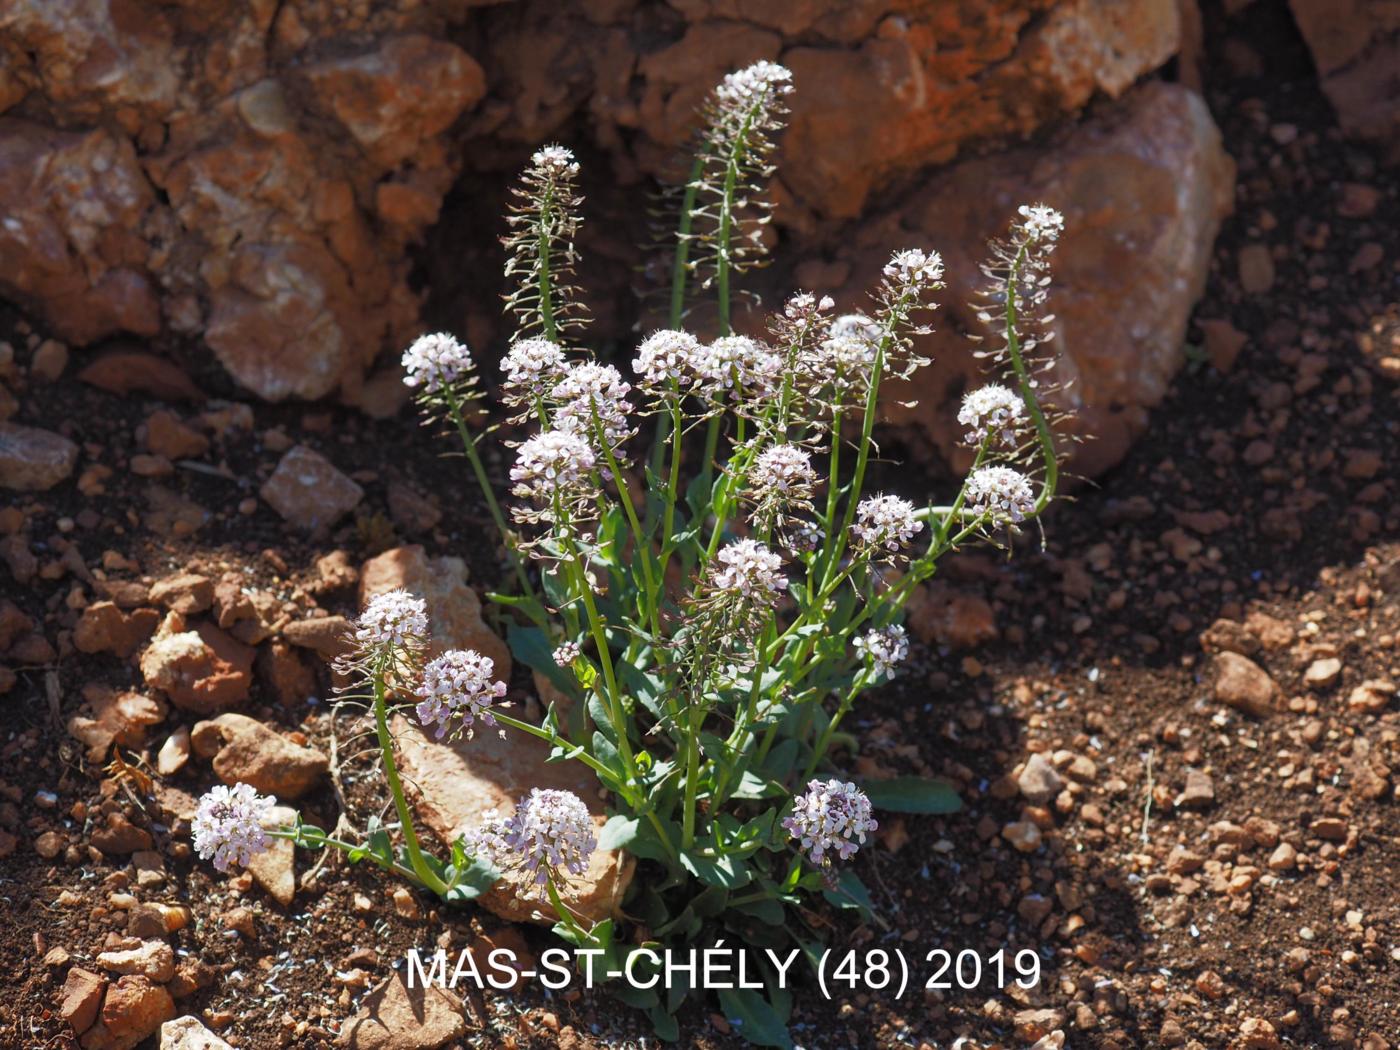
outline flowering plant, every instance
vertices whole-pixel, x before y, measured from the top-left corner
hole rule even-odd
[[[574,156],[556,145],[534,154],[510,217],[508,274],[519,282],[507,305],[519,328],[501,363],[501,396],[517,429],[508,522],[481,461],[467,409],[482,396],[471,352],[450,334],[423,335],[402,357],[408,382],[425,411],[455,428],[498,528],[517,590],[491,596],[509,610],[512,651],[559,692],[538,724],[505,711],[491,660],[475,652],[448,652],[423,666],[430,609],[407,592],[379,595],[363,611],[342,670],[366,686],[402,844],[381,827],[364,843],[345,843],[306,825],[271,831],[310,846],[334,845],[404,876],[447,900],[470,899],[499,878],[554,910],[562,938],[604,952],[611,970],[630,972],[652,947],[732,935],[758,947],[792,944],[811,952],[820,937],[799,905],[811,894],[872,916],[871,898],[847,863],[878,827],[874,809],[942,813],[959,805],[949,786],[931,781],[852,783],[835,771],[834,753],[857,743],[840,728],[861,693],[894,676],[909,652],[901,611],[944,554],[973,541],[1003,542],[1054,498],[1058,475],[1053,420],[1041,403],[1050,376],[1038,325],[1062,218],[1046,206],[1023,207],[988,262],[984,318],[997,341],[983,354],[1000,380],[969,392],[958,414],[973,466],[947,504],[867,491],[877,409],[883,385],[926,364],[914,351],[943,280],[941,257],[919,247],[897,251],[884,268],[869,314],[835,315],[830,299],[794,294],[759,335],[731,329],[731,279],[762,259],[763,189],[791,85],[787,70],[764,61],[726,78],[710,97],[691,175],[680,191],[668,324],[639,342],[629,376],[574,345],[585,318],[573,286],[580,201]],[[424,853],[397,772],[387,718],[394,697],[410,699],[419,722],[437,738],[491,728],[470,746],[492,748],[494,731],[527,733],[551,744],[553,760],[581,762],[594,772],[613,813],[601,829],[572,793],[538,789],[454,844],[447,862]],[[267,803],[242,786],[215,790],[202,806],[195,846],[222,867],[266,846],[257,818]],[[632,883],[619,918],[586,924],[570,905],[571,889],[596,848],[630,851],[648,871]],[[746,1036],[781,1044],[785,998],[737,989],[720,994],[727,1012],[748,1018]],[[627,988],[620,995],[650,1012],[662,1035],[675,1035],[674,1012],[689,991]],[[684,327],[693,320],[715,332],[708,343]]]

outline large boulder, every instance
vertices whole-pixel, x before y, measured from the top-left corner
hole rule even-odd
[[[1387,141],[1393,149],[1400,146],[1400,49],[1400,6],[1375,0],[1290,0],[1290,7],[1312,55],[1323,90],[1336,111],[1341,127],[1350,134]]]
[[[417,809],[423,821],[445,845],[478,826],[489,811],[513,812],[516,802],[535,788],[573,791],[586,803],[600,830],[608,818],[598,797],[598,778],[584,764],[574,761],[548,762],[550,747],[535,737],[509,730],[504,740],[492,734],[477,734],[476,740],[434,741],[406,719],[397,715],[392,726],[406,780],[417,786]],[[572,879],[563,897],[574,912],[591,923],[617,915],[636,863],[625,852],[597,849],[583,875]],[[502,881],[481,897],[480,904],[505,919],[553,924],[557,920],[549,906],[521,896],[514,885]]]
[[[25,303],[76,345],[123,331],[146,335],[162,328],[202,341],[240,385],[267,399],[316,398],[337,391],[357,403],[375,354],[403,342],[418,326],[418,296],[410,287],[408,250],[436,220],[445,195],[464,166],[496,188],[540,142],[563,137],[584,151],[602,183],[635,184],[647,176],[676,177],[676,151],[692,134],[695,106],[720,76],[759,57],[788,63],[796,79],[792,121],[782,149],[778,221],[793,237],[782,249],[795,258],[808,253],[820,223],[859,219],[930,167],[1003,140],[1023,137],[1076,114],[1096,96],[1117,97],[1176,53],[1180,32],[1177,0],[823,0],[757,5],[731,0],[675,0],[666,5],[602,3],[426,4],[410,0],[354,5],[123,0],[122,4],[21,1],[0,8],[0,208],[0,293]],[[593,288],[603,299],[627,286],[620,269],[614,287]],[[470,40],[485,68],[453,41]]]
[[[835,276],[851,276],[828,289],[844,307],[859,308],[893,249],[915,246],[939,250],[946,264],[947,289],[939,294],[934,334],[917,341],[918,350],[934,360],[908,383],[891,383],[883,403],[890,421],[921,426],[943,452],[961,463],[957,402],[964,390],[983,382],[982,365],[965,333],[987,333],[971,304],[986,281],[979,267],[989,239],[1003,235],[1019,204],[1044,202],[1065,212],[1065,234],[1053,257],[1049,305],[1066,407],[1074,413],[1073,429],[1088,439],[1076,451],[1075,471],[1096,474],[1121,459],[1184,360],[1184,336],[1193,305],[1204,287],[1214,238],[1233,201],[1233,164],[1201,99],[1186,88],[1151,82],[1099,111],[1048,147],[1028,148],[959,163],[928,182],[895,213],[866,225],[836,255]]]

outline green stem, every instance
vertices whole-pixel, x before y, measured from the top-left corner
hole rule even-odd
[[[557,333],[552,300],[552,290],[550,270],[550,253],[549,218],[551,201],[548,194],[541,199],[540,219],[538,229],[538,275],[539,309],[544,338],[552,342],[557,342]]]
[[[695,837],[695,822],[698,787],[698,735],[699,725],[693,713],[687,722],[685,765],[686,769],[683,812],[682,849],[688,849],[693,845]],[[702,706],[696,703],[695,707],[703,712]]]
[[[400,821],[406,853],[419,881],[427,888],[438,895],[447,893],[449,888],[427,865],[422,855],[413,822],[411,812],[406,800],[393,755],[393,742],[387,725],[387,707],[382,670],[373,673],[374,703],[377,736],[386,777]]]
[[[587,940],[589,936],[576,921],[570,911],[564,904],[558,892],[552,873],[546,873],[548,894],[552,904],[561,921],[583,941]]]
[[[266,832],[271,837],[285,839],[305,848],[334,847],[348,854],[360,850],[361,846],[322,834],[314,836],[312,841],[307,842],[307,836],[294,829],[271,829]],[[373,853],[366,850],[364,858],[386,870],[417,883],[422,884],[416,871],[396,862],[387,862]]]
[[[708,154],[708,146],[703,146],[697,152],[682,201],[673,266],[669,319],[669,327],[673,330],[680,329],[684,313],[685,292],[689,270],[690,233],[693,225],[695,204],[706,158]]]
[[[829,721],[819,737],[802,778],[804,781],[810,778],[829,748],[832,737],[841,721],[852,707],[856,697],[867,685],[868,673],[863,671],[857,678],[838,706],[837,710]]]
[[[508,556],[523,592],[531,599],[533,604],[538,605],[538,598],[530,581],[489,479],[479,455],[475,442],[466,426],[460,401],[449,385],[445,389],[448,404],[466,454],[492,518],[500,535]],[[545,626],[538,609],[531,609],[531,617],[539,626]]]
[[[606,634],[582,560],[576,547],[571,540],[568,544],[569,564],[574,570],[575,584],[583,600],[591,634],[594,640],[604,672],[605,688],[604,698],[608,709],[609,719],[618,738],[617,743],[630,782],[636,782],[637,773],[622,707],[612,658]]]

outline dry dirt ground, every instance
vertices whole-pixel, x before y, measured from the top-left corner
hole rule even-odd
[[[913,617],[922,641],[906,674],[859,712],[860,755],[842,758],[865,772],[932,772],[956,779],[967,805],[954,817],[889,819],[856,863],[891,929],[830,917],[834,944],[1039,952],[1045,973],[1038,988],[822,999],[810,982],[798,991],[792,1034],[806,1047],[1025,1047],[1055,1028],[1076,1048],[1393,1047],[1400,1044],[1400,698],[1400,544],[1396,462],[1400,446],[1400,203],[1394,169],[1338,136],[1301,53],[1277,25],[1244,23],[1212,37],[1210,100],[1239,166],[1238,209],[1222,235],[1185,368],[1125,464],[1056,510],[1010,561],[980,553],[959,557]],[[75,1046],[56,1009],[67,957],[86,965],[127,918],[113,894],[188,903],[194,920],[170,938],[209,983],[179,1002],[240,1047],[323,1046],[409,947],[523,936],[470,909],[399,915],[377,874],[330,865],[284,909],[246,879],[221,878],[85,757],[63,729],[87,685],[136,686],[139,672],[113,656],[87,657],[60,643],[92,589],[73,572],[73,556],[112,579],[157,579],[181,568],[234,569],[297,609],[353,613],[354,591],[320,588],[314,560],[338,548],[355,560],[402,541],[467,556],[479,584],[497,571],[473,540],[489,525],[462,469],[408,416],[379,424],[340,410],[254,407],[252,429],[231,427],[203,460],[214,471],[182,470],[159,484],[211,515],[196,533],[182,538],[132,467],[137,429],[161,403],[116,395],[67,379],[23,386],[17,420],[62,429],[112,472],[100,493],[70,484],[16,504],[5,525],[36,553],[40,572],[24,586],[0,567],[0,587],[60,650],[55,657],[19,664],[0,741],[0,831],[14,839],[0,863],[0,1047]],[[599,992],[550,996],[536,986],[469,999],[469,1047],[635,1045],[648,1036],[644,1019]],[[367,489],[354,522],[312,543],[295,538],[265,504],[241,513],[288,438],[325,449]],[[344,750],[346,794],[358,819],[382,806],[349,737],[354,728],[323,705],[282,706],[258,683],[247,713]],[[119,809],[154,834],[165,868],[158,883],[90,849],[91,816]],[[1256,716],[1216,699],[1222,649],[1249,655],[1275,683],[1274,713]],[[739,1042],[713,1004],[683,1014],[683,1044],[723,1048]],[[425,495],[447,513],[437,526],[421,527],[390,482]],[[214,781],[207,764],[195,758],[168,786],[196,795]],[[304,803],[329,826],[339,803],[327,788]],[[29,359],[23,320],[6,318],[21,366]],[[46,831],[64,847],[47,860],[34,847]],[[523,944],[538,953],[549,936],[526,929]],[[208,432],[198,408],[175,408]],[[207,392],[222,381],[190,368]]]

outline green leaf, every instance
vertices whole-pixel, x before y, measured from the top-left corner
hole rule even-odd
[[[553,659],[553,647],[549,634],[537,627],[527,627],[512,623],[508,630],[508,642],[513,656],[531,669],[540,673],[554,685],[568,696],[578,696],[578,687],[572,673],[556,665]]]
[[[750,881],[752,874],[747,864],[732,856],[704,856],[697,850],[681,850],[680,857],[682,865],[695,876],[709,885],[730,889],[742,887]]]
[[[782,1050],[791,1050],[794,1044],[783,1019],[768,1001],[756,992],[748,989],[719,989],[718,994],[722,1010],[727,1018],[746,1041],[757,1046],[776,1047]]]
[[[733,910],[753,917],[768,925],[781,926],[785,921],[785,910],[781,902],[772,898],[765,898],[734,906]]]
[[[648,1011],[648,1015],[658,1039],[668,1042],[676,1042],[679,1038],[679,1029],[677,1019],[659,1004]]]
[[[959,811],[962,807],[962,802],[954,787],[946,781],[913,777],[901,777],[888,780],[875,781],[871,780],[863,782],[861,786],[874,808],[892,812],[916,814],[945,814]]]
[[[446,901],[463,902],[476,899],[499,880],[500,874],[488,861],[476,859],[456,876],[456,882],[445,896]]]
[[[785,794],[785,790],[781,784],[763,779],[752,772],[746,770],[741,778],[740,783],[732,793],[733,798],[751,800],[777,796]]]
[[[627,847],[637,836],[640,822],[639,818],[617,814],[610,817],[598,836],[597,847],[605,850],[615,850]]]
[[[836,890],[824,890],[823,895],[828,902],[841,909],[859,911],[864,919],[872,919],[875,912],[874,904],[862,880],[853,872],[848,869],[843,869],[838,879],[838,886]]]

